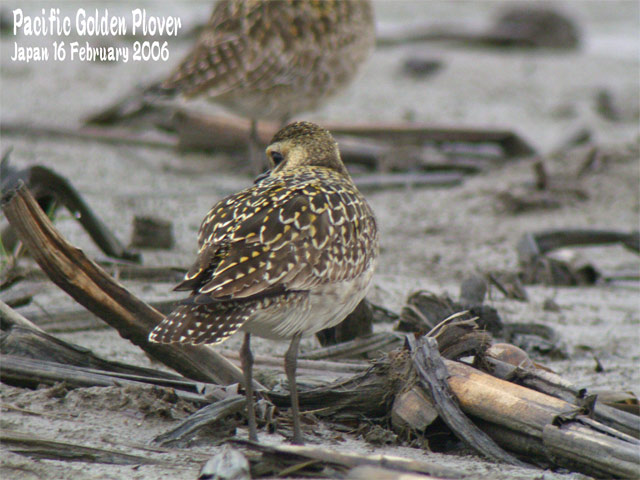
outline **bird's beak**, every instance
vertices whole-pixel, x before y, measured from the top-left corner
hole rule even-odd
[[[254,184],[256,184],[260,182],[269,176],[271,172],[272,171],[268,170],[264,172],[254,179]]]

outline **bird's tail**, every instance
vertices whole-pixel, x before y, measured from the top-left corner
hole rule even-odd
[[[250,310],[245,307],[235,305],[215,304],[198,305],[193,304],[179,306],[159,323],[149,335],[149,342],[160,343],[216,344],[224,341],[242,327],[249,317]]]

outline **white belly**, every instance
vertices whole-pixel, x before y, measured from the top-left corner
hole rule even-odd
[[[366,295],[374,271],[373,266],[357,278],[353,280],[318,286],[303,298],[284,307],[275,305],[257,311],[245,323],[241,329],[249,333],[268,339],[289,339],[299,332],[304,336],[311,335],[323,329],[337,325],[346,318]]]

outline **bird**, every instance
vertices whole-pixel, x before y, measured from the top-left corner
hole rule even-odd
[[[293,115],[314,109],[327,98],[338,92],[351,82],[361,65],[369,56],[374,47],[375,33],[373,9],[369,0],[223,0],[217,3],[209,20],[194,46],[171,74],[152,89],[166,97],[180,94],[187,98],[205,98],[221,104],[234,112],[251,120],[249,146],[251,162],[257,163],[258,141],[257,120],[276,120],[283,126]]]
[[[303,444],[295,374],[300,338],[340,323],[367,294],[379,254],[379,234],[373,211],[354,183],[341,159],[338,145],[330,132],[311,122],[296,122],[286,126],[276,133],[266,150],[270,168],[256,179],[253,185],[223,199],[213,206],[202,222],[198,236],[199,249],[195,262],[174,290],[190,292],[189,296],[156,326],[149,336],[151,343],[219,344],[238,331],[245,332],[240,356],[243,372],[250,440],[258,440],[253,401],[251,335],[276,340],[291,340],[283,361],[290,391],[293,422],[293,444]]]

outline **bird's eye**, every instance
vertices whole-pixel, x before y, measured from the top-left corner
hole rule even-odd
[[[274,166],[278,166],[284,159],[284,157],[280,152],[274,151],[272,152],[271,153],[271,158],[274,164]]]

